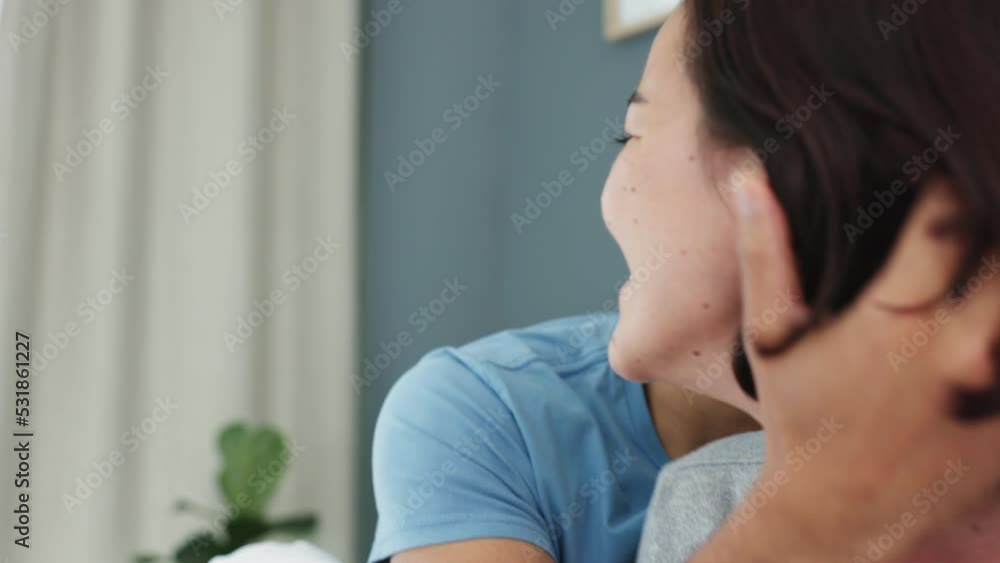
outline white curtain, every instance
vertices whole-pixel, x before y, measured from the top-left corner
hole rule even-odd
[[[356,348],[357,258],[356,151],[359,61],[342,54],[358,15],[355,2],[339,0],[6,0],[3,10],[0,73],[2,220],[4,359],[0,414],[3,533],[0,562],[127,562],[138,552],[170,553],[190,533],[206,530],[208,518],[180,515],[172,509],[178,498],[192,499],[219,511],[217,433],[227,422],[274,423],[303,450],[292,462],[270,513],[276,516],[315,511],[321,519],[317,543],[346,561],[353,556],[355,407],[349,380]],[[15,546],[15,483],[17,431],[30,431],[30,550]],[[26,428],[15,423],[15,330],[31,335],[30,414]]]

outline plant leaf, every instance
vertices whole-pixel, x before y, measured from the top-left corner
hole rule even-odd
[[[234,506],[239,507],[246,516],[261,516],[276,491],[287,465],[282,456],[286,450],[283,437],[276,429],[264,426],[252,432],[243,424],[235,424],[226,428],[220,435],[219,445],[223,460],[223,467],[218,479],[223,497]]]

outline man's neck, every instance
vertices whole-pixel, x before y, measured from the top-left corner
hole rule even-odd
[[[699,394],[685,393],[682,388],[666,382],[655,382],[644,385],[646,399],[656,432],[665,450],[671,459],[675,459],[713,441],[738,433],[760,430],[760,425],[753,417],[732,406]]]

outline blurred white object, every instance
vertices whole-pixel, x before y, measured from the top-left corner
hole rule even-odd
[[[228,555],[215,557],[208,563],[340,563],[337,559],[324,552],[317,547],[305,541],[297,541],[293,543],[264,542],[246,546]]]

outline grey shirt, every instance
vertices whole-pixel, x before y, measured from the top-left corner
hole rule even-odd
[[[765,456],[763,432],[753,432],[729,437],[709,444],[667,465],[659,474],[644,526],[636,563],[671,563],[687,561],[712,535],[751,487],[759,475]]]

